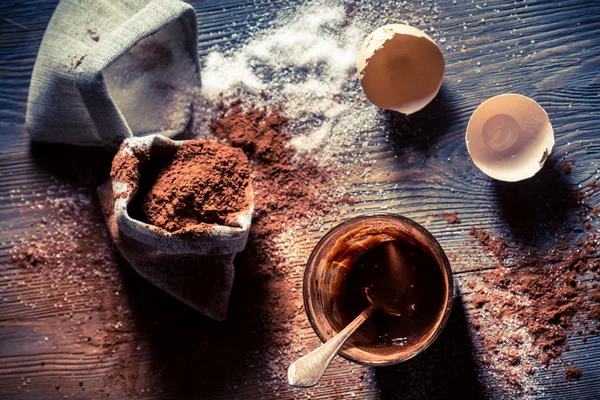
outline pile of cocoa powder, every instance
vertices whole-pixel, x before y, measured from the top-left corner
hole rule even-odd
[[[172,232],[184,228],[204,223],[236,226],[235,214],[250,207],[247,189],[250,183],[250,173],[246,156],[239,149],[209,141],[193,140],[181,145],[174,154],[157,160],[152,155],[142,170],[140,177],[140,191],[132,207],[139,203],[145,221]]]
[[[280,275],[286,272],[280,267],[283,261],[278,254],[273,241],[274,236],[317,215],[322,216],[333,211],[332,187],[333,177],[332,172],[318,166],[317,162],[310,155],[295,160],[295,149],[288,144],[291,138],[286,126],[288,119],[280,109],[269,110],[256,108],[250,105],[245,110],[240,100],[229,105],[219,104],[221,114],[211,123],[211,130],[215,135],[235,147],[241,148],[248,157],[252,172],[252,179],[255,195],[255,209],[248,249],[258,261],[258,267],[266,273]]]
[[[582,375],[582,373],[581,369],[572,366],[565,369],[565,374],[564,374],[567,381],[574,381],[580,379]]]

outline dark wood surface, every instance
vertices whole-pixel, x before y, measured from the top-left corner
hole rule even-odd
[[[70,329],[69,317],[58,313],[38,295],[45,284],[24,272],[7,262],[9,250],[34,231],[44,213],[35,206],[43,203],[47,193],[79,179],[77,162],[63,162],[63,172],[59,173],[48,151],[75,157],[76,151],[32,145],[24,127],[27,92],[37,51],[56,1],[3,1],[0,6],[0,397],[4,399],[99,398],[165,399],[170,398],[404,398],[441,398],[457,394],[469,399],[487,390],[488,395],[502,396],[501,391],[483,387],[494,383],[477,377],[473,362],[482,350],[471,339],[469,289],[463,285],[483,265],[476,265],[460,250],[472,225],[519,236],[521,220],[502,219],[492,211],[505,209],[505,202],[522,203],[523,213],[535,224],[533,234],[541,249],[560,224],[563,194],[598,179],[600,164],[600,3],[594,0],[480,2],[440,0],[435,5],[442,11],[431,23],[455,49],[443,52],[448,66],[441,94],[429,108],[399,129],[392,119],[389,131],[378,132],[365,150],[373,165],[369,182],[357,180],[354,187],[358,202],[346,208],[346,218],[386,208],[424,223],[451,256],[457,283],[460,290],[450,324],[434,347],[412,361],[410,372],[404,365],[374,371],[337,358],[319,386],[308,391],[292,390],[281,383],[282,377],[267,374],[258,354],[256,365],[224,365],[218,350],[199,355],[194,348],[194,334],[209,329],[217,338],[219,330],[133,274],[124,272],[128,297],[142,299],[132,306],[141,322],[129,341],[108,348],[80,341],[85,332],[102,328],[93,318],[79,329]],[[534,97],[548,112],[556,132],[556,146],[543,171],[527,186],[500,185],[485,176],[470,163],[463,138],[469,115],[484,99],[511,91]],[[193,2],[199,18],[201,58],[215,45],[239,44],[252,32],[264,29],[280,8],[294,6],[281,2],[233,0]],[[585,343],[575,336],[569,340],[573,348],[564,356],[585,372],[580,381],[570,384],[549,369],[541,369],[536,376],[547,388],[540,398],[597,399],[600,392],[600,336],[591,336]],[[413,392],[411,381],[454,380],[453,393]],[[305,319],[296,329],[305,350],[319,343]],[[316,231],[306,237],[297,263],[302,263],[322,233]],[[182,344],[170,341],[178,335],[147,335],[149,329],[189,331]],[[117,385],[107,385],[107,376],[125,365],[131,372]],[[441,212],[458,212],[463,223],[449,226],[443,219],[431,217]],[[576,159],[571,175],[559,174],[563,161]],[[89,311],[83,306],[71,319],[86,318]],[[197,381],[212,380],[210,388],[195,389]],[[587,203],[598,207],[600,199],[596,193]],[[27,307],[34,300],[43,306]],[[181,320],[167,318],[175,312]],[[491,260],[484,268],[495,268]],[[294,280],[300,289],[300,275]]]

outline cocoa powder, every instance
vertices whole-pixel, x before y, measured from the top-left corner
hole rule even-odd
[[[598,300],[592,294],[588,294],[588,286],[579,282],[581,275],[587,272],[597,273],[600,267],[599,261],[589,257],[590,253],[585,247],[594,245],[597,235],[589,234],[583,248],[559,250],[555,254],[548,256],[532,254],[520,259],[515,266],[508,268],[501,267],[482,276],[484,282],[511,293],[525,296],[531,302],[528,307],[521,308],[510,302],[502,305],[498,314],[500,319],[505,312],[520,317],[542,351],[540,361],[546,365],[552,360],[560,356],[565,349],[567,337],[573,327],[575,315],[580,311],[590,310],[590,304]],[[502,238],[490,235],[481,229],[475,231],[485,248],[490,243],[507,242]],[[499,258],[504,257],[510,252],[519,251],[503,245],[492,250],[492,254]],[[482,307],[481,294],[476,296],[476,303]],[[593,318],[592,311],[588,317]]]
[[[488,232],[483,229],[473,227],[469,230],[469,234],[471,235],[482,245],[485,252],[491,253],[497,258],[500,265],[502,264],[504,260],[507,255],[507,244],[506,240],[498,236],[491,236]]]
[[[462,222],[461,220],[456,212],[451,212],[453,213],[442,213],[437,215],[438,217],[446,219],[447,223],[450,224],[459,224]]]
[[[573,381],[578,380],[582,377],[583,373],[581,369],[572,366],[565,369],[565,378],[569,381]]]
[[[41,239],[26,241],[15,250],[13,262],[24,273],[36,270],[35,286],[51,280],[57,288],[48,291],[60,309],[77,317],[98,316],[107,327],[85,334],[76,320],[72,331],[81,333],[81,346],[98,347],[117,364],[107,376],[104,396],[123,387],[134,396],[140,381],[138,355],[157,357],[168,369],[151,376],[151,390],[159,396],[162,390],[171,390],[170,382],[193,381],[193,392],[211,397],[228,385],[225,377],[240,379],[247,374],[251,365],[263,381],[265,393],[286,388],[285,372],[290,362],[308,349],[297,329],[309,329],[302,307],[302,296],[298,286],[291,278],[301,273],[305,255],[289,257],[295,247],[305,243],[308,231],[322,227],[324,215],[336,215],[339,206],[353,203],[349,196],[335,193],[334,170],[319,168],[311,154],[298,156],[289,144],[290,136],[285,115],[278,110],[245,109],[239,104],[223,106],[212,126],[225,143],[235,131],[238,145],[242,144],[250,157],[250,172],[255,191],[255,214],[247,248],[236,258],[236,276],[227,319],[219,324],[207,321],[152,286],[126,268],[119,268],[117,255],[113,253],[103,217],[96,203],[92,206],[75,202],[67,215],[48,215],[48,225],[58,224],[61,234],[40,231]],[[135,184],[141,171],[140,193],[147,193],[163,165],[151,166],[156,154],[140,151],[131,156],[114,158],[112,175],[129,184]],[[87,294],[90,305],[83,311],[79,302],[61,300],[74,282]],[[51,382],[65,391],[65,380],[56,379]],[[121,271],[131,280],[122,288]],[[269,149],[264,148],[265,137],[269,137]],[[310,343],[311,347],[319,343],[313,336]],[[205,376],[201,383],[193,380],[198,376]],[[171,159],[173,155],[163,154],[163,159]],[[90,368],[105,368],[105,363]],[[141,342],[142,351],[136,351]],[[144,343],[153,344],[145,349]],[[268,151],[278,156],[270,157]]]
[[[128,384],[135,373],[134,365],[137,361],[126,357],[120,358],[125,354],[134,354],[131,341],[133,326],[128,299],[123,294],[123,283],[119,256],[113,251],[104,218],[94,197],[86,189],[61,186],[60,191],[62,197],[49,197],[40,207],[45,216],[41,218],[33,234],[20,240],[20,244],[11,248],[9,262],[16,267],[15,274],[29,290],[35,288],[37,295],[24,305],[34,314],[37,310],[47,310],[41,314],[48,328],[46,340],[68,337],[75,341],[71,344],[84,351],[94,352],[99,362],[90,364],[88,371],[90,375],[103,374],[105,378],[103,393],[95,393],[97,397],[109,396],[110,392],[122,388],[128,392],[135,389]],[[52,391],[64,384],[72,388],[75,379],[71,376],[50,374],[47,379]],[[115,362],[110,372],[103,371],[103,361],[112,358]]]
[[[594,320],[600,322],[600,305],[594,305],[590,310],[588,314],[588,317],[592,320]]]
[[[141,166],[145,163],[149,156],[147,152],[140,149],[129,146],[127,143],[123,143],[120,147],[119,151],[114,158],[111,165],[110,177],[127,184],[131,192],[137,192],[139,183],[139,177]],[[124,192],[121,196],[125,196]],[[134,156],[132,157],[129,153],[130,153]]]
[[[138,194],[140,200],[134,201],[134,207],[139,201],[144,220],[172,232],[181,229],[200,224],[215,224],[235,226],[235,214],[249,207],[247,192],[250,176],[247,158],[239,149],[213,142],[196,140],[187,142],[179,147],[173,155],[157,161],[151,156],[147,163],[161,163],[155,175],[151,171],[155,166],[145,166],[141,174],[141,183],[147,182]],[[147,173],[151,177],[143,177]]]
[[[241,148],[248,157],[250,162],[255,195],[255,210],[248,249],[258,261],[258,265],[268,273],[280,274],[284,272],[276,267],[280,262],[273,240],[275,235],[287,229],[290,223],[299,223],[314,214],[323,215],[333,209],[330,203],[332,176],[329,171],[319,167],[312,157],[304,157],[298,160],[294,159],[295,151],[288,143],[291,137],[287,130],[287,117],[278,109],[269,110],[256,108],[252,106],[245,110],[239,100],[229,105],[220,104],[221,114],[210,126],[213,133],[233,146]]]
[[[481,308],[482,313],[475,313],[474,318],[481,330],[477,335],[486,349],[494,356],[493,361],[488,360],[487,365],[498,369],[500,376],[507,376],[506,365],[515,365],[510,353],[518,350],[523,351],[523,343],[506,341],[502,334],[496,334],[492,326],[505,326],[509,323],[515,324],[518,329],[525,329],[531,337],[533,347],[522,355],[535,359],[542,365],[548,365],[554,361],[560,361],[563,352],[569,350],[568,337],[577,333],[585,343],[586,333],[597,334],[597,325],[600,321],[600,292],[597,284],[584,283],[590,278],[597,281],[600,277],[600,261],[597,256],[598,233],[591,231],[591,219],[595,217],[594,211],[583,203],[584,192],[578,190],[567,199],[578,198],[570,203],[580,215],[581,225],[575,226],[575,231],[586,232],[583,238],[577,240],[567,235],[559,236],[553,250],[546,253],[539,253],[535,248],[525,247],[497,234],[493,234],[481,228],[471,228],[469,233],[473,236],[472,240],[480,245],[485,253],[496,260],[498,267],[480,274],[482,285],[476,285],[472,280],[466,285],[474,291],[472,300],[476,309]],[[518,392],[522,390],[523,377],[517,374],[511,379],[507,378],[506,383]],[[568,380],[577,380],[581,371],[574,367],[568,367],[564,374]],[[587,197],[596,189],[593,185],[589,185]],[[575,329],[576,324],[582,325],[587,330]],[[526,374],[526,369],[522,368],[522,374]],[[507,260],[511,260],[511,264],[507,266]],[[497,345],[503,343],[502,348]]]

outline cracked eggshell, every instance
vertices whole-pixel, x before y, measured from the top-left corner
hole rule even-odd
[[[393,24],[378,28],[367,37],[360,50],[357,66],[359,80],[367,97],[372,103],[381,108],[397,111],[406,114],[411,114],[424,108],[437,94],[443,82],[445,67],[444,59],[440,50],[431,37],[419,29],[407,25]]]
[[[531,177],[539,171],[550,154],[555,143],[553,129],[548,116],[544,109],[535,101],[525,96],[517,94],[505,94],[489,98],[477,108],[469,120],[466,133],[466,140],[468,151],[473,161],[478,168],[487,175],[498,180],[512,182],[523,180]]]

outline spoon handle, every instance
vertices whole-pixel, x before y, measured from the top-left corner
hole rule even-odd
[[[333,359],[343,345],[347,340],[363,323],[370,315],[374,309],[374,305],[366,309],[341,331],[328,341],[316,349],[291,364],[288,370],[288,381],[291,386],[308,387],[314,386],[318,382]]]

